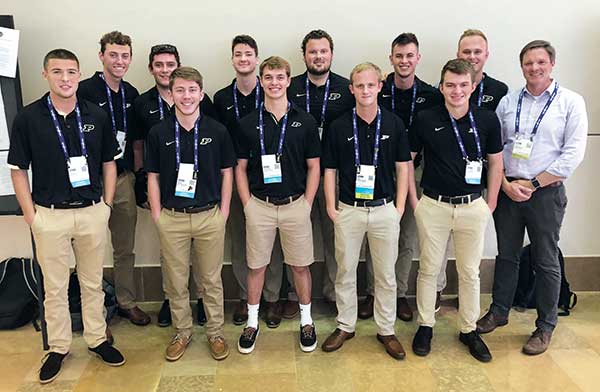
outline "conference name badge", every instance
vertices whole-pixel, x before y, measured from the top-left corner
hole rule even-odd
[[[187,163],[181,163],[179,168],[175,192],[175,196],[187,198],[194,198],[195,196],[196,186],[197,182],[194,175],[194,165]]]
[[[375,174],[375,167],[372,165],[360,165],[360,170],[356,174],[355,198],[359,199],[363,199],[372,200],[374,196]]]
[[[85,156],[75,156],[69,158],[68,165],[68,169],[69,179],[72,186],[74,188],[90,185],[90,180],[87,161]]]
[[[277,183],[281,183],[282,181],[281,163],[277,161],[275,154],[261,155],[261,160],[263,172],[264,183],[267,184]]]

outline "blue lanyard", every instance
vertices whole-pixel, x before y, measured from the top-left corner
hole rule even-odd
[[[69,155],[65,139],[63,134],[61,130],[57,115],[53,106],[51,102],[50,95],[47,98],[47,105],[50,112],[57,135],[68,166],[69,164]],[[76,117],[78,128],[79,138],[81,147],[82,155],[87,157],[87,150],[83,130],[82,120],[80,110],[77,102],[75,106]]]
[[[237,81],[235,81],[233,85],[233,92],[234,108],[236,116],[237,121],[241,120],[240,119],[240,114],[238,100],[237,91]],[[259,108],[258,107],[260,103],[260,83],[258,77],[257,78],[255,90],[255,108]]]
[[[353,120],[353,128],[354,150],[354,155],[355,165],[358,173],[360,169],[360,156],[359,151],[358,132],[357,119],[356,108],[353,108],[352,112]],[[379,145],[380,141],[381,125],[381,111],[379,107],[377,109],[377,117],[375,137],[373,159],[373,165],[376,169],[378,165]]]
[[[280,135],[276,157],[278,162],[282,154],[283,150],[283,146],[288,119],[288,115],[290,108],[290,103],[288,102],[286,114],[284,115],[280,132]],[[261,103],[259,113],[259,138],[261,151],[261,155],[267,155],[264,140],[264,118],[263,120],[264,103]]]
[[[483,158],[480,139],[476,125],[471,111],[469,109],[469,118],[471,127],[473,131],[474,137],[476,143],[477,153],[477,160],[481,161]],[[468,155],[462,139],[460,135],[459,130],[457,124],[455,120],[450,113],[448,113],[451,121],[455,136],[459,145],[463,159],[468,162]]]
[[[325,121],[325,114],[327,105],[330,88],[330,78],[328,78],[325,85],[325,89],[323,101],[321,111],[321,119],[320,126],[322,127]],[[306,112],[310,114],[310,100],[309,83],[308,72],[307,74],[305,82],[306,99],[305,97],[306,107]]]
[[[536,133],[542,120],[549,108],[552,102],[556,97],[559,85],[556,82],[554,89],[545,105],[542,110],[536,121],[532,130],[531,137],[531,141]],[[518,135],[520,128],[520,118],[522,107],[522,102],[524,97],[525,89],[523,88],[520,93],[517,105],[517,109],[515,119],[515,135]]]
[[[160,115],[160,119],[161,121],[165,118],[164,117],[163,101],[160,95],[157,90],[158,100],[158,108]]]
[[[483,96],[484,84],[485,75],[484,75],[479,85],[479,93],[478,95],[477,106],[481,108]]]
[[[198,129],[201,116],[200,112],[198,118],[196,121],[194,127],[194,176],[198,171],[199,166],[198,161],[198,151],[199,133]],[[175,136],[176,158],[176,168],[179,172],[181,161],[180,133],[180,128],[178,120],[175,115]]]
[[[412,124],[415,107],[416,101],[417,88],[417,84],[415,80],[412,89],[412,98],[410,112],[408,128]],[[392,79],[391,87],[391,91],[392,111],[395,111],[395,86],[393,81]]]
[[[117,130],[115,117],[111,91],[105,79],[103,74],[100,74],[100,77],[104,80],[107,97],[111,119],[113,131],[116,135]],[[121,80],[119,88],[121,93],[122,102],[123,118],[123,130],[127,135],[127,122],[126,107],[126,103],[125,90],[123,82]]]

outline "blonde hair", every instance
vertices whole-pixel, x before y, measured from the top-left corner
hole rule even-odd
[[[353,68],[350,74],[350,79],[351,85],[353,82],[353,77],[355,74],[363,72],[367,70],[372,70],[376,72],[378,77],[378,81],[382,81],[383,79],[383,75],[381,70],[376,64],[369,62],[365,62],[357,65]]]

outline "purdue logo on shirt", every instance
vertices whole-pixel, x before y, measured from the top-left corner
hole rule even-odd
[[[295,121],[289,126],[294,127],[299,127],[303,124],[301,122]]]
[[[483,95],[482,98],[482,102],[485,103],[492,102],[494,99],[494,97],[489,95]]]
[[[415,102],[418,104],[424,103],[427,100],[423,97],[418,97]]]
[[[212,142],[212,138],[202,138],[200,142],[200,145],[206,145]]]
[[[340,93],[336,93],[332,92],[333,93],[330,93],[328,100],[335,101],[333,100],[337,100],[341,98],[341,94]]]
[[[381,135],[381,139],[379,140],[383,141],[386,140],[390,138],[390,135]]]
[[[83,132],[90,132],[95,129],[95,125],[91,124],[84,124],[83,127]]]

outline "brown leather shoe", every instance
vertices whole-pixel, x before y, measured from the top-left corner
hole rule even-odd
[[[296,317],[299,313],[299,303],[298,301],[290,300],[288,299],[283,306],[282,317],[288,319],[292,319]]]
[[[374,298],[372,295],[367,295],[363,301],[359,303],[358,308],[358,318],[363,319],[368,319],[372,317],[373,316]]]
[[[277,302],[265,302],[264,320],[268,328],[277,328],[280,324],[282,316],[281,304],[278,300]]]
[[[395,335],[384,336],[377,334],[377,340],[382,343],[385,348],[387,353],[394,358],[398,360],[401,360],[405,358],[406,354],[401,343],[399,341]]]
[[[546,351],[550,343],[552,335],[552,331],[546,331],[539,329],[536,329],[523,347],[522,350],[523,353],[529,355],[537,355],[542,353]]]
[[[229,349],[228,345],[223,336],[219,335],[213,336],[208,338],[209,347],[212,357],[216,360],[222,360],[226,358],[229,354]]]
[[[508,318],[500,316],[489,311],[481,318],[481,319],[477,321],[477,327],[476,329],[478,333],[483,334],[491,332],[498,327],[508,324]]]
[[[236,306],[233,316],[233,321],[234,325],[240,325],[244,324],[247,320],[248,318],[247,301],[243,299],[240,299],[240,300]]]
[[[165,356],[168,361],[175,361],[181,358],[185,352],[186,348],[190,343],[192,339],[191,336],[187,336],[182,334],[176,334],[172,339],[168,347],[167,347]]]
[[[151,322],[151,318],[142,310],[138,306],[134,306],[134,307],[130,309],[126,309],[119,307],[118,312],[119,316],[129,319],[133,324],[140,326],[145,326]]]
[[[397,317],[403,321],[408,322],[412,320],[413,318],[413,312],[405,296],[400,298],[397,298]]]
[[[322,345],[322,350],[326,352],[331,352],[341,348],[345,340],[349,340],[355,336],[355,332],[349,333],[344,331],[338,328],[336,328],[333,332],[325,341]]]

